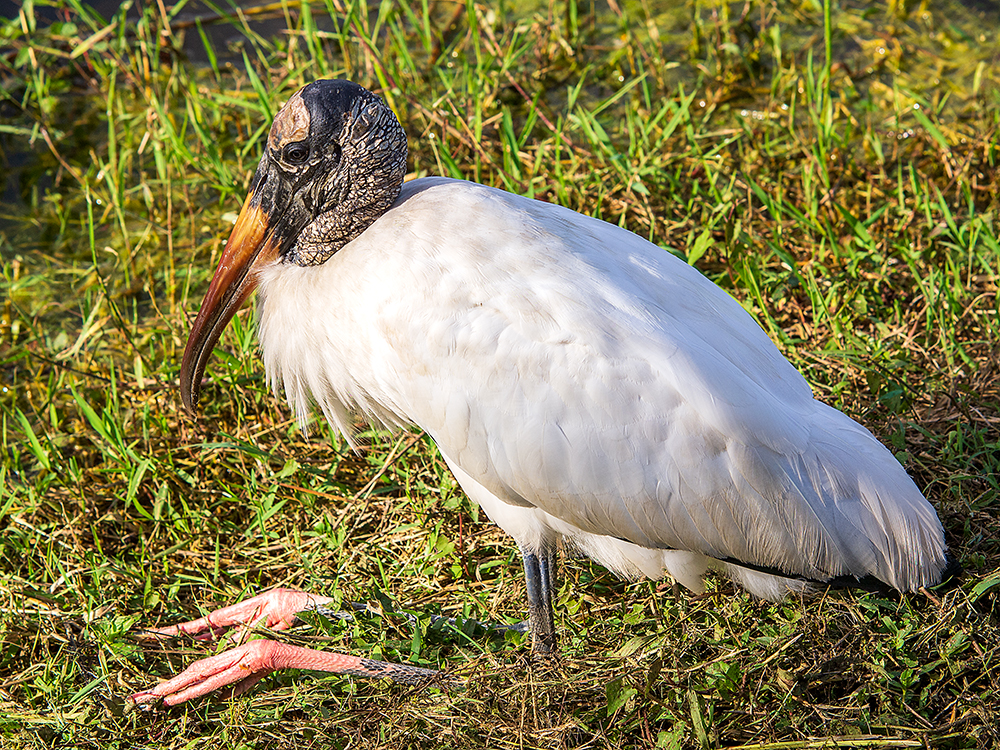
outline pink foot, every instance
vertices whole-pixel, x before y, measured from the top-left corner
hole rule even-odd
[[[298,647],[268,640],[256,640],[238,646],[221,654],[196,661],[180,674],[151,689],[133,694],[128,700],[135,705],[148,704],[162,699],[165,704],[174,705],[231,685],[229,695],[240,695],[271,672],[282,669],[295,668],[389,679],[407,684],[418,685],[444,677],[438,671]],[[276,589],[233,605],[216,610],[204,617],[172,626],[148,630],[142,635],[158,639],[184,634],[203,640],[221,636],[230,626],[237,629],[228,636],[241,641],[253,626],[262,626],[275,630],[284,630],[291,626],[297,613],[325,605],[333,599],[290,589]]]
[[[241,636],[249,628],[261,626],[277,631],[285,630],[291,626],[296,618],[297,613],[316,608],[332,601],[330,597],[317,596],[293,589],[278,588],[236,604],[215,610],[205,617],[171,626],[145,630],[140,636],[159,639],[164,636],[170,637],[182,634],[192,635],[200,641],[220,637],[229,627],[238,626]]]
[[[415,685],[425,684],[442,677],[438,671],[298,647],[273,641],[255,640],[215,656],[199,660],[175,677],[149,690],[133,694],[128,700],[135,705],[147,704],[160,700],[171,706],[231,685],[229,695],[240,695],[274,670],[296,668],[378,678],[388,678],[398,682]]]

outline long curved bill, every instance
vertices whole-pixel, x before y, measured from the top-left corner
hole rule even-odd
[[[193,414],[198,401],[201,382],[207,361],[226,326],[245,301],[257,287],[260,268],[277,258],[281,242],[269,226],[270,217],[254,198],[252,190],[243,205],[189,336],[182,361],[180,376],[181,395],[184,407]]]

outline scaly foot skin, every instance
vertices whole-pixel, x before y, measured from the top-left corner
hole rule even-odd
[[[174,705],[226,687],[230,696],[240,695],[273,671],[294,668],[390,679],[407,684],[418,685],[440,680],[443,675],[438,671],[362,658],[343,654],[312,650],[267,640],[257,640],[240,645],[221,654],[196,661],[180,674],[149,690],[136,693],[128,698],[133,705],[147,705],[161,700],[167,705]],[[297,613],[324,606],[333,599],[290,589],[276,589],[258,596],[214,611],[204,617],[172,626],[146,630],[142,637],[160,639],[186,634],[202,641],[222,636],[230,627],[237,629],[224,637],[241,639],[256,625],[279,631],[291,627]]]
[[[252,627],[264,627],[277,631],[285,630],[293,624],[297,614],[331,602],[332,598],[313,595],[298,590],[279,588],[235,604],[215,610],[204,617],[170,626],[143,630],[139,636],[143,638],[160,639],[184,634],[193,636],[196,640],[209,640],[222,636],[227,629],[236,626],[241,634]]]
[[[267,640],[255,640],[218,655],[197,661],[180,674],[148,690],[133,694],[128,700],[134,705],[148,705],[161,700],[165,705],[172,706],[229,686],[228,697],[243,693],[273,671],[294,668],[376,678],[387,678],[407,684],[420,685],[440,680],[443,675],[438,671],[362,658],[343,654],[313,650]]]

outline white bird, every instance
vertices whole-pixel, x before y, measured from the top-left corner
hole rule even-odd
[[[824,583],[873,579],[906,592],[940,582],[950,562],[939,517],[894,457],[863,426],[814,398],[807,383],[735,300],[679,258],[626,230],[564,208],[477,184],[440,177],[404,181],[407,137],[390,109],[375,94],[347,81],[317,81],[297,92],[277,115],[253,183],[189,338],[181,373],[182,400],[193,411],[206,362],[225,326],[251,292],[259,288],[259,339],[269,382],[284,394],[304,424],[314,402],[350,442],[354,414],[385,426],[416,424],[432,437],[466,494],[519,544],[524,559],[533,649],[546,654],[556,648],[551,604],[556,546],[559,537],[622,576],[672,577],[697,593],[707,572],[720,571],[758,596],[771,600]],[[198,661],[190,678],[136,695],[134,700],[177,702],[282,665],[337,671],[344,665],[315,655],[301,660],[284,645],[257,641],[219,666]],[[329,599],[281,590],[164,632],[191,632],[263,616],[271,626],[288,624],[294,612]],[[357,660],[347,667],[356,673],[398,676],[391,665]],[[261,661],[260,648],[281,652]]]

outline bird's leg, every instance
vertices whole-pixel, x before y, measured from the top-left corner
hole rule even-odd
[[[352,612],[333,609],[327,605],[333,601],[330,597],[319,596],[292,589],[278,588],[235,604],[218,609],[201,618],[160,628],[147,628],[139,631],[139,638],[160,640],[181,635],[189,635],[197,640],[208,640],[224,636],[240,644],[251,628],[262,627],[277,631],[284,630],[293,624],[299,612],[314,612],[331,620],[353,620]],[[511,625],[482,622],[478,620],[431,615],[429,619],[431,625],[442,623],[457,629],[463,623],[489,632],[527,631],[526,623]],[[352,611],[380,615],[381,611],[365,603],[346,602]],[[416,616],[407,612],[400,612],[412,625],[419,620]]]
[[[254,640],[218,655],[196,661],[180,674],[150,689],[130,695],[129,701],[134,705],[152,704],[161,701],[167,705],[174,705],[231,685],[229,696],[240,695],[273,671],[294,668],[376,678],[388,678],[405,684],[418,685],[441,681],[444,676],[441,672],[407,665],[395,664],[343,654],[303,648],[269,640]]]
[[[151,689],[133,694],[129,700],[135,705],[159,702],[174,705],[231,685],[228,695],[237,695],[244,692],[273,671],[294,668],[388,679],[408,684],[421,684],[445,677],[438,671],[362,658],[344,654],[307,649],[269,640],[254,640],[237,646],[221,654],[196,661],[183,672]],[[332,599],[290,589],[279,588],[236,604],[218,609],[204,617],[172,626],[144,631],[143,636],[160,639],[185,634],[201,639],[217,638],[232,626],[236,629],[226,637],[234,637],[241,641],[253,626],[260,625],[275,630],[284,630],[291,626],[297,613],[309,610],[323,611]]]
[[[555,547],[547,545],[539,552],[522,551],[526,582],[530,628],[532,635],[532,648],[535,653],[547,656],[555,651],[556,639],[552,603],[552,593],[555,588],[555,568],[556,564]]]

